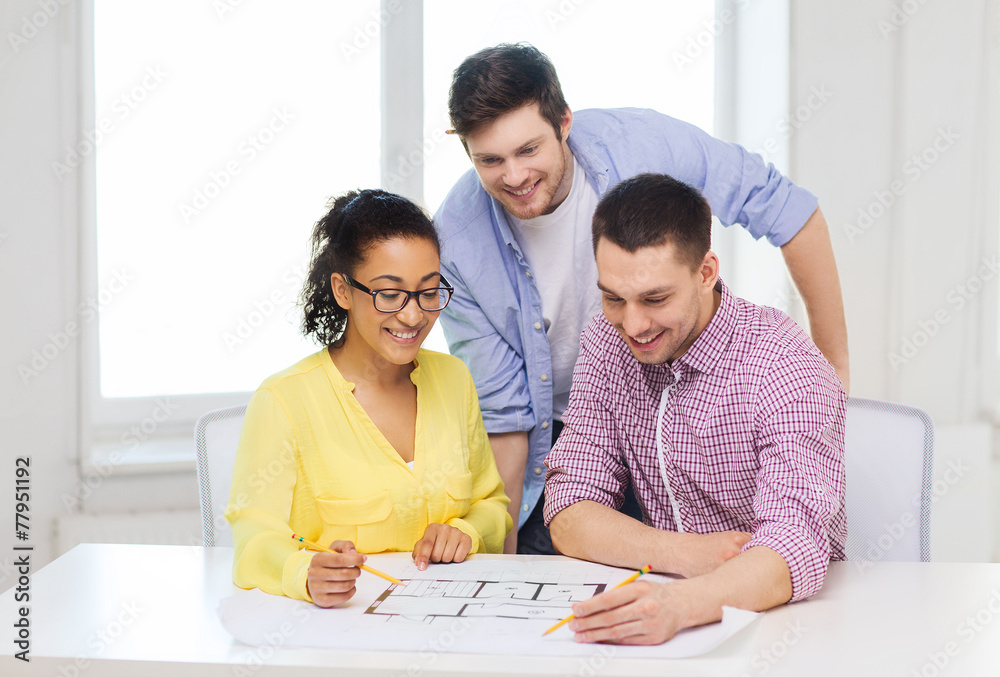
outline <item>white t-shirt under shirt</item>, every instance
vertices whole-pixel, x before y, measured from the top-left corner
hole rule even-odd
[[[505,212],[507,220],[529,266],[540,293],[544,326],[550,346],[553,375],[553,417],[559,421],[568,403],[574,365],[579,353],[580,334],[593,316],[601,311],[601,296],[597,286],[598,275],[592,247],[592,217],[598,203],[597,193],[588,181],[581,166],[574,157],[573,179],[569,195],[553,213],[523,221]]]

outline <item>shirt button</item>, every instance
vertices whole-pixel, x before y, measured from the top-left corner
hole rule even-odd
[[[537,467],[534,469],[534,473],[537,475],[541,475],[542,473],[542,469],[541,467]]]
[[[534,324],[534,328],[537,330],[539,330],[542,328],[542,324],[539,322],[535,322]]]
[[[549,427],[549,423],[548,421],[544,421],[541,426],[543,428],[541,429],[546,429]]]
[[[527,511],[529,510],[529,506],[528,504],[524,504],[522,507],[523,511]]]
[[[549,377],[545,374],[542,374],[540,378],[543,382],[547,381]]]

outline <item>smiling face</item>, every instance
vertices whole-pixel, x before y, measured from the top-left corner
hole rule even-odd
[[[423,311],[414,297],[397,313],[384,313],[375,309],[372,295],[348,285],[338,272],[330,277],[337,303],[348,311],[348,319],[342,348],[344,353],[356,356],[355,361],[363,359],[365,365],[404,365],[412,362],[440,313]],[[433,243],[423,238],[394,238],[377,244],[367,251],[363,262],[355,268],[351,277],[373,290],[393,288],[414,291],[438,287],[441,279],[439,255]]]
[[[629,252],[603,237],[597,244],[596,256],[604,314],[621,336],[636,359],[647,364],[662,364],[671,362],[684,354],[710,322],[717,305],[714,288],[718,275],[718,258],[710,250],[694,272],[688,262],[678,258],[674,245],[668,241],[663,245],[640,248],[634,252]]]
[[[566,141],[572,124],[572,114],[568,108],[561,124],[561,140],[557,139],[553,126],[541,116],[537,102],[501,116],[491,123],[466,137],[465,141],[468,152],[484,189],[502,204],[506,210],[519,219],[529,219],[552,212],[568,196],[572,179],[572,156]]]

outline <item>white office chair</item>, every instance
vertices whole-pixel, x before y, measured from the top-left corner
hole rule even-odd
[[[933,468],[934,426],[931,417],[922,409],[889,402],[852,397],[847,400],[845,455],[847,482],[846,503],[848,530],[846,553],[849,561],[930,561],[931,481]]]
[[[846,552],[849,560],[896,561],[930,561],[930,517],[934,435],[933,422],[927,413],[914,407],[876,400],[852,397],[847,399],[846,453],[848,534]],[[223,516],[228,502],[235,456],[246,404],[208,412],[199,419],[195,427],[204,546],[232,545],[232,531]]]
[[[210,411],[198,420],[195,427],[200,503],[204,546],[232,546],[232,531],[224,516],[229,497],[236,452],[247,404]]]

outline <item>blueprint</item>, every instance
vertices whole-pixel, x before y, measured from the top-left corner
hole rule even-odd
[[[531,580],[515,580],[529,575],[506,577],[500,569],[465,580],[437,580],[417,579],[403,580],[401,585],[390,585],[364,613],[373,615],[405,617],[411,621],[432,622],[437,618],[476,617],[491,617],[526,620],[549,619],[554,623],[571,613],[570,607],[573,603],[585,600],[607,589],[606,582],[547,582],[541,579]]]
[[[572,631],[566,625],[546,636],[544,631],[572,613],[571,605],[610,589],[634,572],[568,558],[475,556],[459,564],[432,564],[424,571],[417,570],[408,554],[370,555],[366,564],[401,580],[397,585],[364,571],[356,583],[357,593],[344,607],[322,610],[313,604],[255,590],[238,590],[220,604],[219,617],[226,630],[239,641],[256,646],[274,645],[276,635],[282,637],[282,648],[306,647],[380,651],[395,650],[437,655],[450,652],[539,656],[592,656],[596,646],[574,642]],[[648,647],[616,646],[615,657],[686,657],[706,653],[754,621],[760,614],[726,608],[722,622],[683,631],[663,645]],[[647,579],[670,584],[671,579],[651,574]]]

